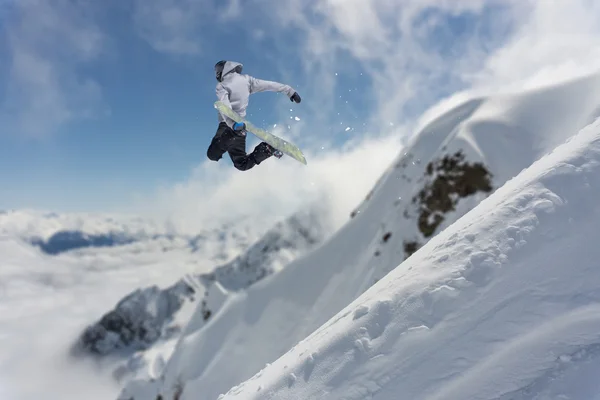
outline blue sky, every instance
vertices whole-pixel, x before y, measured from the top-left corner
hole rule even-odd
[[[0,1],[0,155],[0,208],[37,208],[57,210],[120,210],[135,198],[151,198],[158,189],[180,185],[192,179],[198,166],[207,162],[205,152],[216,127],[213,64],[222,58],[243,62],[245,73],[290,84],[298,90],[304,101],[297,106],[282,95],[262,93],[252,97],[248,117],[262,127],[284,126],[278,133],[289,136],[311,155],[321,155],[348,142],[385,134],[405,135],[411,131],[400,129],[441,98],[472,84],[473,75],[489,66],[489,61],[526,23],[518,18],[537,9],[530,2],[472,1],[458,2],[408,1],[400,5],[391,0],[242,1],[176,0],[132,0],[93,2],[66,0]],[[253,170],[248,179],[270,179]],[[220,164],[232,164],[226,157]],[[276,162],[294,163],[283,159]]]

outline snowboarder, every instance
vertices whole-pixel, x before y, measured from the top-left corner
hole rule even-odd
[[[277,82],[261,80],[248,75],[242,75],[243,64],[237,62],[221,60],[214,67],[217,81],[216,90],[217,98],[241,116],[245,117],[250,94],[267,91],[286,93],[292,102],[300,103],[301,99],[297,92],[290,86]],[[246,154],[246,134],[244,122],[238,123],[219,113],[219,124],[216,132],[207,151],[207,155],[210,160],[218,162],[227,151],[235,167],[242,171],[248,170],[259,164],[271,156],[280,157],[284,154],[265,142],[259,143],[250,154]]]

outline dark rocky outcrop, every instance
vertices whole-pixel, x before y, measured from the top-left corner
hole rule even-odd
[[[148,348],[158,340],[172,335],[178,331],[178,327],[170,326],[174,316],[186,300],[193,300],[195,289],[186,282],[182,280],[172,286],[162,290],[155,286],[137,290],[122,299],[113,310],[107,313],[97,322],[88,327],[81,335],[74,350],[78,352],[86,352],[98,355],[107,355],[119,350],[130,352]]]
[[[455,210],[456,204],[463,198],[473,195],[478,192],[490,193],[492,189],[491,180],[492,175],[482,163],[468,163],[461,150],[451,155],[446,155],[440,159],[430,162],[426,168],[426,178],[427,182],[423,188],[413,199],[413,204],[418,205],[418,228],[425,238],[430,238],[445,218],[445,214]]]
[[[416,241],[404,241],[403,246],[404,253],[405,255],[405,259],[409,258],[409,257],[417,251],[422,246]]]

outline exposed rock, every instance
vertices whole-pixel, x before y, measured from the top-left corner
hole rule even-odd
[[[404,241],[403,245],[404,249],[405,259],[409,258],[412,254],[413,254],[420,248],[420,244],[416,241]]]
[[[187,283],[181,280],[169,288],[162,290],[155,286],[137,290],[122,299],[113,310],[104,315],[98,322],[88,327],[83,333],[76,344],[75,351],[79,352],[83,350],[98,355],[106,355],[119,350],[129,352],[148,348],[160,338],[165,336],[174,334],[176,330],[170,329],[169,324],[186,299],[192,300],[195,290]]]
[[[426,178],[430,180],[418,194],[413,199],[413,203],[419,206],[418,225],[420,232],[427,238],[431,237],[439,226],[444,220],[447,213],[455,210],[456,205],[460,199],[474,194],[478,192],[484,192],[488,193],[492,191],[491,174],[482,163],[469,163],[464,161],[465,157],[461,150],[452,155],[446,155],[442,158],[428,164],[426,168]]]

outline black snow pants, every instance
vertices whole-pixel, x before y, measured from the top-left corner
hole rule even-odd
[[[266,143],[261,143],[257,145],[252,153],[246,154],[246,134],[244,131],[243,135],[236,134],[225,122],[220,122],[215,134],[207,151],[207,155],[210,160],[215,161],[220,160],[225,152],[228,152],[231,159],[235,167],[242,171],[249,170],[271,156],[267,148]]]

